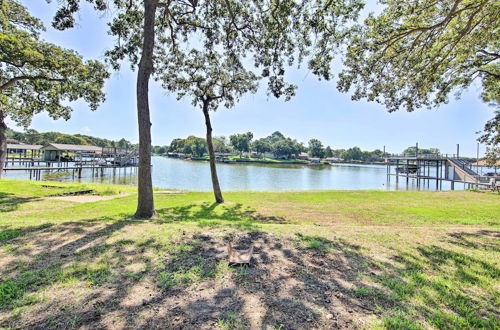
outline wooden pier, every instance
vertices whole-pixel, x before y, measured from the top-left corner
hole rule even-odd
[[[138,164],[138,151],[134,149],[104,148],[92,146],[87,146],[56,144],[50,144],[44,147],[39,146],[9,145],[8,150],[15,151],[15,156],[11,156],[7,158],[4,169],[5,172],[14,171],[25,171],[30,180],[42,180],[42,173],[65,172],[74,178],[82,178],[82,171],[91,171],[92,177],[104,176],[107,169],[112,169],[115,177],[117,168],[120,176],[121,168],[126,175],[127,168],[136,169]],[[22,150],[36,147],[45,153],[31,151],[31,157],[29,157],[27,152],[20,153]]]
[[[119,171],[124,170],[124,174],[126,175],[127,169],[136,169],[138,165],[128,165],[124,166],[116,165],[83,165],[81,166],[39,166],[17,167],[8,167],[4,168],[4,172],[11,171],[23,171],[28,172],[29,180],[42,180],[42,173],[44,172],[48,173],[53,172],[65,172],[72,173],[67,175],[76,178],[82,178],[82,173],[85,169],[92,172],[92,177],[104,176],[106,169],[113,169],[113,177],[116,173],[117,168]]]

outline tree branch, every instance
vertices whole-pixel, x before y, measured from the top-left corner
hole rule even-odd
[[[7,88],[19,81],[26,80],[41,80],[57,82],[61,82],[66,81],[66,79],[58,78],[51,78],[43,76],[19,76],[11,79],[2,85],[0,87],[0,91],[2,91]]]
[[[479,52],[485,54],[485,55],[495,57],[496,59],[500,58],[500,54],[488,52],[488,51],[481,49],[480,48]]]
[[[487,74],[492,76],[496,78],[500,78],[500,74],[496,74],[486,70],[482,69],[479,69],[475,71],[478,72],[479,72]]]

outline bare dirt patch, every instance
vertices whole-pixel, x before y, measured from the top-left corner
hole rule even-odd
[[[46,199],[53,200],[57,200],[73,202],[82,203],[96,202],[98,201],[111,200],[117,198],[133,195],[133,193],[123,193],[125,194],[111,195],[107,196],[93,195],[85,195],[67,196],[63,196],[49,197]]]

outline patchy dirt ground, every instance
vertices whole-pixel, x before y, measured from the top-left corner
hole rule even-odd
[[[230,234],[222,239],[211,235],[200,235],[193,237],[200,242],[188,257],[181,260],[166,260],[166,270],[170,273],[174,273],[180,268],[189,268],[195,260],[204,260],[204,267],[213,268],[227,260],[226,242],[231,241],[241,248],[254,244],[255,249],[253,258],[250,266],[238,266],[220,278],[216,278],[182,290],[165,290],[145,302],[152,305],[151,316],[142,326],[163,328],[166,324],[173,328],[214,328],[223,320],[232,328],[281,328],[286,329],[323,328],[350,328],[356,325],[355,320],[360,320],[373,311],[373,306],[366,306],[347,297],[349,287],[343,284],[353,281],[359,269],[354,268],[342,255],[326,255],[297,247],[294,243],[268,234],[255,232],[244,235]]]
[[[287,239],[263,232],[244,233],[230,230],[201,234],[183,233],[170,252],[165,252],[151,239],[138,244],[123,240],[102,245],[102,240],[114,231],[120,229],[120,224],[104,226],[100,224],[70,224],[47,228],[32,236],[38,240],[31,249],[17,249],[19,259],[2,260],[2,268],[11,270],[11,274],[22,271],[16,264],[29,263],[34,275],[42,277],[37,286],[28,289],[37,295],[27,308],[22,306],[14,317],[0,310],[0,326],[16,329],[30,328],[37,329],[79,327],[93,329],[100,328],[239,329],[298,329],[355,328],[362,327],[370,316],[377,312],[371,302],[358,300],[352,294],[352,287],[362,285],[359,275],[364,266],[357,254],[358,247],[342,242],[323,242],[330,249],[340,249],[336,252],[307,248],[297,240]],[[227,266],[227,242],[233,242],[238,249],[254,245],[254,253],[250,266]],[[89,258],[111,266],[100,275],[97,267],[92,276],[82,275],[89,270],[74,265]],[[52,283],[51,277],[67,271],[68,275]],[[38,250],[42,245],[46,251]]]

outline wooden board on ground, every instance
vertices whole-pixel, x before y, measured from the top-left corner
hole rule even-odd
[[[67,192],[62,193],[53,195],[48,196],[50,197],[65,196],[75,196],[92,194],[95,191],[91,189],[88,190],[83,190]]]
[[[53,188],[62,189],[67,188],[63,186],[59,186],[45,185],[41,185],[41,187],[46,188]]]
[[[241,250],[237,250],[233,248],[231,243],[228,243],[228,255],[229,263],[232,264],[249,264],[253,253],[253,247],[252,245],[249,249]]]

